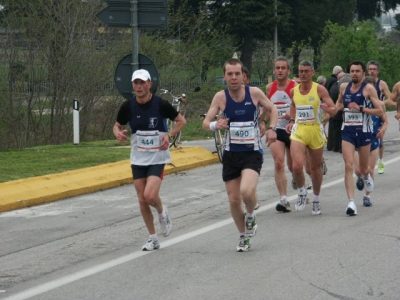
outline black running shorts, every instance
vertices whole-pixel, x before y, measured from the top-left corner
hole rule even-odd
[[[285,145],[285,147],[290,148],[291,141],[290,138],[290,134],[285,131],[287,130],[281,129],[277,129],[276,132],[277,136],[277,140],[283,142]]]
[[[150,176],[155,176],[160,177],[162,180],[164,176],[164,170],[165,164],[158,164],[156,165],[145,166],[137,165],[131,165],[132,171],[133,179],[139,179],[146,178]]]
[[[257,151],[247,151],[239,152],[225,151],[223,156],[222,163],[223,164],[222,177],[224,182],[232,180],[237,178],[241,176],[242,170],[246,169],[250,169],[256,171],[259,175],[261,170],[263,161],[263,154]]]

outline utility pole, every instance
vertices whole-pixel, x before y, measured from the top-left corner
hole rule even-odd
[[[133,95],[133,90],[131,80],[132,73],[138,69],[143,68],[147,70],[151,75],[153,84],[151,88],[151,93],[156,93],[159,79],[159,74],[157,68],[150,58],[143,55],[139,54],[139,29],[167,29],[167,18],[168,14],[167,5],[167,0],[103,0],[108,6],[97,14],[98,19],[108,26],[113,27],[131,28],[132,32],[132,53],[122,59],[117,66],[114,77],[116,86],[121,95],[129,100]]]
[[[138,1],[136,0],[132,0],[131,2],[130,0],[131,6],[131,21],[132,23],[130,24],[132,29],[132,73],[137,70],[139,69],[139,62],[138,58],[139,54],[139,41],[138,20]]]
[[[278,55],[277,53],[278,35],[278,28],[277,21],[275,21],[274,35],[274,50],[273,48],[274,54],[274,59],[275,61]],[[274,0],[275,16],[275,20],[277,19],[277,0]]]
[[[278,54],[277,55],[278,34],[277,16],[277,0],[274,0],[274,13],[275,19],[274,36],[273,53],[273,59],[272,70],[272,74],[274,74],[274,63],[277,58]],[[275,80],[274,75],[272,75],[272,79]]]

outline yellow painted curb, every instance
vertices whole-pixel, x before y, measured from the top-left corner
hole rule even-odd
[[[4,183],[0,183],[0,212],[3,212],[35,205],[58,200],[119,186],[132,182],[132,176],[129,159],[119,162],[55,174],[12,181]],[[219,162],[218,157],[211,152],[201,147],[180,147],[171,150],[172,161],[165,168],[165,174],[169,174],[181,171],[199,167]]]

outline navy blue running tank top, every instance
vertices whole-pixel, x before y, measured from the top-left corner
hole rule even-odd
[[[230,95],[228,89],[224,90],[226,98],[226,106],[223,112],[224,117],[229,119],[229,128],[227,132],[225,144],[225,150],[228,151],[240,152],[245,151],[258,151],[263,154],[259,123],[259,117],[260,109],[254,105],[250,95],[250,90],[249,86],[245,86],[245,97],[243,101],[239,102],[235,102]]]
[[[366,108],[372,108],[372,103],[370,100],[363,96],[363,91],[367,83],[363,82],[358,91],[354,93],[351,93],[350,90],[352,86],[352,82],[349,82],[346,88],[345,92],[343,96],[343,104],[344,106],[343,119],[344,117],[342,131],[361,131],[367,133],[372,132],[372,124],[371,115],[357,111],[352,112],[348,107],[351,102],[355,102],[357,104],[361,107]]]

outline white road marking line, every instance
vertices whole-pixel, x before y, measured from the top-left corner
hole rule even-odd
[[[131,261],[151,253],[147,251],[138,251],[109,261],[71,274],[48,282],[2,299],[5,300],[24,300],[47,292],[73,282],[99,273],[106,270]],[[216,223],[183,235],[162,242],[162,247],[165,248],[214,230],[232,223],[234,219],[230,218]],[[322,185],[322,188],[330,187],[338,184],[344,181],[344,177]],[[279,201],[262,206],[257,211],[265,211],[274,208]],[[400,160],[400,156],[385,162],[386,166]],[[289,197],[288,200],[292,200],[297,198],[297,194]]]

